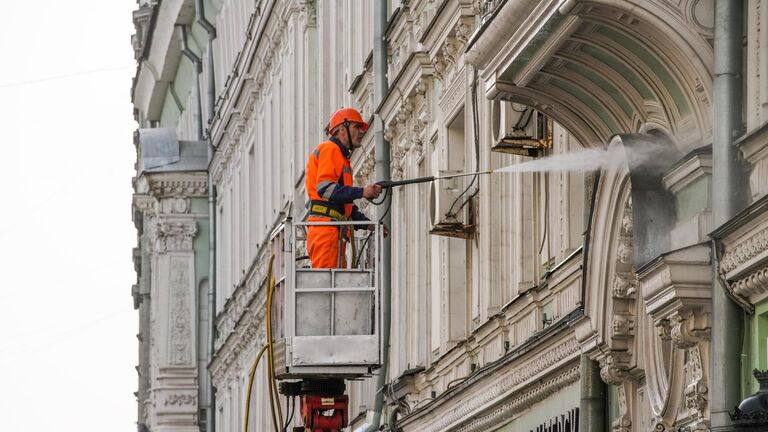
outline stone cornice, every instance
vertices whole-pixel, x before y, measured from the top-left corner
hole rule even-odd
[[[207,181],[207,174],[201,171],[199,172],[148,173],[145,173],[135,180],[134,184],[137,194],[144,194],[149,195],[156,199],[172,197],[206,197],[208,192]]]
[[[731,291],[739,297],[752,304],[757,303],[768,296],[768,195],[753,204],[714,232],[710,236],[718,241],[718,250],[721,254],[719,262],[719,273]]]
[[[708,152],[698,152],[689,156],[684,162],[675,167],[663,177],[664,184],[671,192],[676,193],[696,180],[706,175],[711,175],[712,171],[712,161],[711,148]]]
[[[647,311],[655,320],[668,319],[670,314],[687,303],[696,304],[709,302],[711,294],[711,278],[709,270],[711,264],[709,244],[698,244],[662,255],[638,271],[638,278]]]
[[[579,381],[580,377],[580,369],[577,363],[559,374],[538,382],[537,384],[525,390],[511,401],[506,403],[487,414],[476,417],[470,422],[455,430],[458,432],[475,432],[488,431],[493,427],[511,419],[511,418],[566,387]]]
[[[424,426],[416,429],[433,432],[451,429],[470,417],[497,405],[502,401],[514,397],[513,402],[507,404],[490,417],[502,419],[503,414],[522,406],[528,406],[536,402],[529,397],[523,397],[528,393],[520,393],[526,385],[540,379],[547,371],[559,368],[571,361],[580,351],[578,342],[572,335],[539,354],[527,357],[525,361],[508,363],[488,370],[484,375],[461,386],[447,397],[440,398],[402,420],[401,426],[408,427]],[[506,377],[499,377],[500,367],[505,367]],[[454,403],[460,399],[464,401],[459,404]],[[524,401],[530,401],[529,405],[524,405]],[[578,376],[578,365],[575,370]]]
[[[753,235],[741,241],[734,247],[726,252],[721,259],[721,270],[725,273],[727,278],[731,279],[737,276],[739,272],[733,271],[757,257],[762,255],[768,252],[768,226]]]

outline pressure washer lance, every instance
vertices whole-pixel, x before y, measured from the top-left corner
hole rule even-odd
[[[493,170],[489,170],[487,171],[483,171],[468,173],[454,174],[439,176],[432,176],[409,179],[396,181],[385,180],[375,183],[379,185],[384,189],[403,185],[419,183],[425,183],[440,179],[448,179],[452,178],[476,175],[489,174],[493,173]]]

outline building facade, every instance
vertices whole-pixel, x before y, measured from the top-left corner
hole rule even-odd
[[[265,364],[258,365],[250,396],[247,392],[251,366],[265,340],[267,263],[274,249],[272,232],[286,216],[302,221],[307,210],[303,173],[309,152],[324,139],[323,128],[334,109],[353,105],[380,127],[391,146],[392,179],[503,169],[508,172],[395,188],[391,199],[391,331],[384,428],[403,431],[570,430],[595,431],[732,430],[728,412],[755,389],[751,369],[768,369],[766,354],[768,191],[768,98],[766,36],[768,1],[662,0],[433,0],[389,1],[385,39],[387,46],[387,91],[374,103],[374,2],[331,0],[146,0],[135,11],[137,67],[132,93],[138,123],[134,215],[139,232],[135,302],[140,312],[139,425],[151,430],[243,430],[247,399],[251,401],[248,431],[271,430]],[[349,383],[351,430],[365,430],[373,420],[375,382],[368,379]],[[374,133],[367,133],[351,159],[357,185],[376,181]],[[736,163],[723,162],[722,148],[736,149]],[[375,218],[375,206],[360,201],[361,210]],[[536,159],[543,163],[529,170],[513,168]],[[535,151],[514,147],[524,136]],[[558,166],[547,168],[546,157],[561,158]],[[730,47],[722,34],[741,35]],[[594,158],[619,154],[603,164]]]

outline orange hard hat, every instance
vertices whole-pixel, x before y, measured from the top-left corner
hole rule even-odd
[[[358,123],[363,134],[367,129],[369,125],[362,118],[360,112],[353,108],[341,108],[333,113],[330,119],[328,129],[328,133],[332,133],[335,128],[347,121],[350,122]]]

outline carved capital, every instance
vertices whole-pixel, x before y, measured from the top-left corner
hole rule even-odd
[[[710,336],[710,331],[709,314],[704,312],[692,313],[681,312],[674,315],[670,321],[672,326],[671,331],[671,338],[677,348],[685,349],[694,347],[698,343],[703,340],[709,340]]]
[[[197,224],[193,221],[187,222],[163,222],[158,224],[154,232],[154,238],[152,243],[150,253],[159,254],[165,253],[169,251],[191,251],[193,247],[193,240],[197,232]]]
[[[601,379],[608,384],[615,385],[619,385],[629,378],[629,357],[627,353],[613,352],[607,354],[599,360]]]

